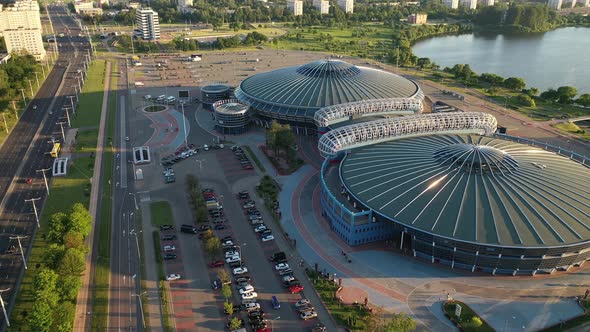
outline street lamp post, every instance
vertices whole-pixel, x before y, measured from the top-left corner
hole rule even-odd
[[[26,100],[25,89],[20,89],[22,94],[24,105],[25,108],[26,106]]]
[[[141,260],[141,256],[138,241],[138,235],[136,231],[135,233],[135,229],[132,229],[129,233],[130,235],[134,235],[135,237],[137,250],[138,256],[138,260]]]
[[[5,130],[7,134],[9,133],[8,128],[8,127],[5,115],[3,112],[2,114],[5,126]]]
[[[135,208],[136,210],[140,210],[139,209],[136,198],[136,194],[135,193],[131,193],[130,191],[129,195],[132,195],[134,200]]]
[[[70,98],[71,105],[73,112],[74,115],[75,113],[75,109],[73,100],[74,96],[68,96],[69,100]]]
[[[65,112],[68,124],[68,127],[71,127],[71,120],[69,114],[69,109],[70,108],[66,107],[61,108],[65,110]]]
[[[275,318],[270,320],[271,324],[271,332],[274,331],[274,322],[275,320],[279,320],[281,317],[279,316]]]
[[[15,238],[18,242],[21,254],[22,260],[23,258],[24,268],[27,269],[28,269],[26,262],[25,255],[24,257],[24,252],[22,248],[21,239],[27,238],[27,236],[18,236],[14,237],[10,237],[9,239],[14,240]]]
[[[0,303],[2,307],[3,312],[6,322],[7,326],[10,327],[9,316],[8,318],[7,312],[5,308],[5,305],[1,295],[2,295],[2,293],[7,291],[11,289],[10,288],[6,288],[8,289],[0,290]]]
[[[35,75],[37,85],[37,89],[39,89],[40,86],[38,76],[38,72],[35,71],[34,73]]]
[[[35,97],[34,96],[34,94],[32,86],[32,82],[29,78],[27,81],[28,81],[30,88],[31,94],[31,98]]]
[[[65,144],[66,139],[65,134],[64,127],[62,126],[68,122],[59,121],[61,122],[57,122],[56,124],[60,125],[62,136],[64,144]]]
[[[184,107],[184,103],[181,103],[182,112],[183,118],[183,128],[184,132],[183,137],[184,135],[184,141],[185,147],[188,147],[187,138],[187,134],[186,121]]]
[[[49,189],[46,174],[45,172],[51,170],[51,168],[46,168],[48,169],[44,169],[36,170],[36,172],[42,172],[46,189],[48,196],[49,194]]]
[[[39,197],[40,198],[36,198],[25,200],[25,202],[29,202],[30,201],[32,203],[36,220],[36,222],[39,229],[40,226],[38,214],[36,207],[35,201],[42,199]]]
[[[148,292],[146,291],[145,291],[140,294],[131,294],[132,297],[137,297],[139,303],[142,320],[143,325],[144,329],[146,327],[144,315],[143,308],[142,304],[141,297],[142,296]]]

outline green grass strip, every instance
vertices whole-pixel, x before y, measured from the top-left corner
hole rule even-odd
[[[445,302],[443,306],[443,310],[446,316],[458,326],[462,331],[469,332],[494,332],[495,330],[484,320],[475,313],[469,306],[462,302],[453,300]],[[462,307],[460,317],[456,317],[455,310],[457,303]]]
[[[173,216],[171,207],[168,201],[161,201],[159,202],[155,202],[150,204],[151,218],[151,222],[154,227],[159,227],[163,225],[173,224]]]
[[[257,166],[261,171],[262,173],[266,173],[266,170],[260,161],[257,157],[253,152],[249,146],[245,145],[242,147],[247,151],[249,155],[254,161]]]
[[[110,280],[110,255],[112,219],[112,208],[114,155],[114,151],[111,142],[107,142],[103,152],[102,179],[102,188],[100,212],[100,220],[98,240],[98,254],[95,266],[94,285],[92,294],[93,302],[93,314],[91,326],[93,331],[100,331],[106,329],[108,317],[108,304]],[[112,74],[108,107],[107,127],[105,137],[114,137],[116,120],[116,100],[115,91],[117,84],[117,77]],[[111,73],[117,73],[117,65],[116,62],[111,65]],[[95,130],[88,130],[85,132],[92,132]]]

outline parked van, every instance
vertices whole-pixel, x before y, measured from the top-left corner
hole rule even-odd
[[[165,100],[166,96],[165,95],[161,95],[157,97],[156,101],[161,102]]]
[[[171,96],[170,96],[166,98],[166,102],[167,104],[171,104],[175,103],[176,99],[175,97]]]
[[[281,306],[279,301],[276,296],[272,296],[271,301],[274,309],[280,309],[280,305]]]
[[[150,95],[145,95],[144,98],[147,102],[148,101],[152,99],[152,96]]]
[[[183,224],[181,227],[181,232],[195,234],[197,234],[198,231],[196,227],[192,225]]]

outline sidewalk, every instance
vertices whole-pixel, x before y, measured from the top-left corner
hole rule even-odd
[[[91,249],[91,255],[86,255],[85,266],[85,272],[82,278],[81,287],[78,294],[75,317],[73,328],[76,331],[89,330],[91,326],[91,319],[87,319],[89,314],[92,310],[92,300],[90,286],[93,282],[94,276],[93,261],[96,261],[97,245],[98,241],[94,241],[95,234],[97,237],[99,232],[95,232],[99,226],[100,220],[98,213],[101,200],[100,196],[102,172],[102,165],[103,149],[105,141],[105,134],[108,102],[111,78],[111,62],[107,62],[105,79],[100,121],[95,158],[93,176],[91,180],[92,185],[91,190],[89,210],[94,220],[94,224],[89,235],[85,241],[85,245]]]

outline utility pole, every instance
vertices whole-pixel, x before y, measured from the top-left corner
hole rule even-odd
[[[16,119],[19,120],[18,112],[16,104],[16,101],[14,100],[10,101],[12,102],[13,108],[15,112]]]
[[[34,73],[36,78],[37,88],[38,90],[40,87],[40,86],[38,78],[38,72],[35,71]]]
[[[8,316],[6,311],[4,302],[1,295],[4,292],[8,291],[11,288],[6,288],[8,289],[0,290],[0,303],[2,307],[3,312],[6,322],[7,326],[10,327],[10,324]]]
[[[71,120],[69,114],[69,109],[68,107],[64,107],[61,109],[65,110],[66,118],[67,116],[68,127],[71,127]]]
[[[31,98],[35,97],[34,96],[33,88],[32,87],[32,83],[30,79],[26,80],[28,81],[30,88],[31,94]]]
[[[18,242],[21,254],[22,260],[23,258],[24,268],[27,269],[28,269],[25,258],[24,253],[21,242],[20,240],[28,237],[26,236],[16,236],[14,237],[10,237],[11,241],[12,240],[16,239]]]
[[[25,89],[20,89],[22,94],[24,105],[25,108],[26,106],[26,100],[25,91],[24,93]]]
[[[29,199],[24,201],[27,202],[31,202],[33,206],[35,216],[38,228],[40,227],[39,219],[38,214],[36,207],[35,201],[37,201],[41,199],[42,198],[35,198],[33,199]]]
[[[187,134],[186,121],[184,107],[184,103],[181,103],[182,112],[183,118],[183,128],[184,132],[183,137],[184,135],[184,141],[185,147],[188,147],[187,138]]]
[[[78,85],[78,88],[81,93],[82,86],[81,88],[81,85],[80,78],[78,77],[76,77]]]
[[[65,135],[64,129],[63,125],[67,123],[67,122],[66,122],[61,121],[56,123],[56,124],[60,125],[63,140],[64,144],[66,140]]]
[[[42,64],[41,67],[40,67],[42,71],[43,77],[45,78],[46,77],[45,74],[45,70]]]
[[[46,168],[48,169],[44,169],[36,170],[36,172],[42,172],[46,189],[48,195],[49,197],[49,189],[46,174],[45,172],[51,170],[51,168]]]
[[[67,96],[70,100],[73,112],[73,115],[75,115],[75,109],[73,100],[74,96]]]
[[[4,120],[5,128],[6,133],[8,134],[9,130],[8,132],[8,127],[4,112],[2,114]]]
[[[141,256],[138,241],[138,235],[136,231],[135,233],[135,229],[132,229],[129,233],[130,235],[134,235],[135,237],[137,250],[138,256],[138,260],[141,260]]]
[[[139,304],[140,308],[143,325],[144,329],[146,327],[145,322],[144,314],[142,305],[141,296],[145,294],[146,292],[145,290],[143,293],[139,294],[131,294],[132,297],[137,297],[138,299]]]

